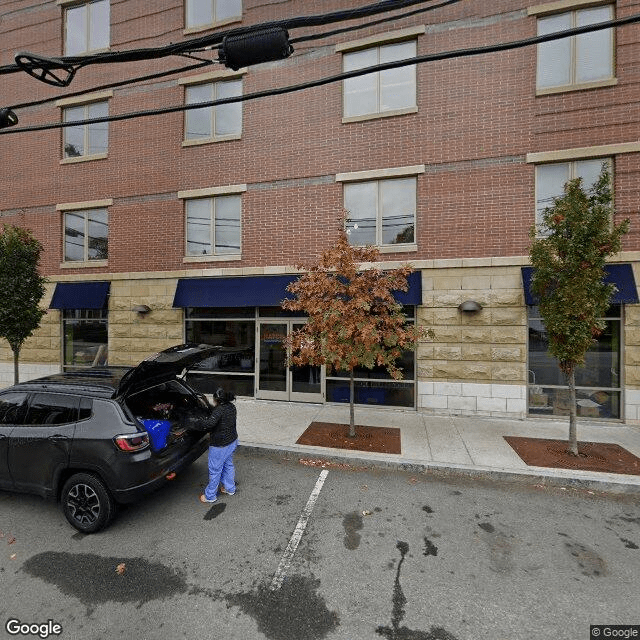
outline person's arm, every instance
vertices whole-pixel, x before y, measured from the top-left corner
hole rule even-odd
[[[208,416],[202,416],[186,415],[185,425],[187,429],[194,431],[211,432],[217,428],[222,414],[220,405],[212,407]]]

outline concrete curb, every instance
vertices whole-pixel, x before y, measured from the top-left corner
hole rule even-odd
[[[315,466],[345,465],[351,467],[370,469],[398,470],[445,479],[463,478],[479,480],[487,482],[500,482],[586,490],[599,492],[640,496],[640,476],[630,476],[558,469],[553,470],[537,467],[526,469],[516,469],[481,467],[448,463],[428,462],[403,458],[376,457],[372,454],[353,452],[338,453],[336,450],[241,442],[238,448],[244,451],[277,457],[309,459],[313,460]]]

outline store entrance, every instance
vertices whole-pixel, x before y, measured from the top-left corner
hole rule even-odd
[[[323,402],[322,368],[317,366],[287,366],[287,354],[283,346],[283,341],[288,333],[303,326],[304,322],[300,320],[280,319],[276,321],[259,321],[256,326],[258,350],[258,372],[256,386],[256,398],[290,401],[311,402]]]

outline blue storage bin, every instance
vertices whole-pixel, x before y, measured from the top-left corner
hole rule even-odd
[[[376,388],[359,388],[356,395],[358,404],[384,404],[385,402],[386,393],[384,389]]]
[[[155,451],[158,451],[166,446],[166,442],[170,431],[171,425],[170,421],[166,420],[161,420],[143,419],[139,421],[143,424],[150,437],[151,448]]]

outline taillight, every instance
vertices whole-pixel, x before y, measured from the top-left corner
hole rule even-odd
[[[131,452],[141,451],[149,446],[149,435],[146,433],[134,433],[136,434],[123,435],[119,435],[114,438],[115,445],[122,451]]]

